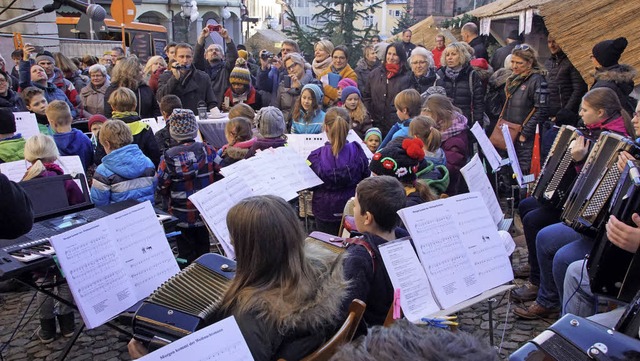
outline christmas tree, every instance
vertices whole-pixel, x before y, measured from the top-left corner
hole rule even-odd
[[[392,34],[397,34],[401,32],[406,29],[408,29],[419,21],[413,16],[412,7],[407,3],[404,8],[404,12],[403,12],[401,17],[398,19],[396,27],[392,30]]]

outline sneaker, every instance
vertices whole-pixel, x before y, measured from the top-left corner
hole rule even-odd
[[[75,316],[73,312],[62,315],[57,315],[58,323],[60,327],[60,331],[63,336],[68,338],[74,335],[75,329]]]
[[[541,318],[549,318],[557,316],[560,308],[547,308],[540,305],[536,302],[533,302],[530,306],[526,308],[516,307],[513,312],[518,318],[533,320]]]
[[[38,336],[42,343],[45,344],[51,343],[55,338],[56,332],[56,328],[55,317],[50,319],[40,319],[40,328],[37,333]]]

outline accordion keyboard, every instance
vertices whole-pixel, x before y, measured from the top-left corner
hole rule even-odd
[[[553,177],[548,186],[546,191],[544,193],[545,198],[549,199],[552,198],[565,173],[571,164],[572,160],[571,152],[567,151],[562,158],[556,172],[555,171]]]

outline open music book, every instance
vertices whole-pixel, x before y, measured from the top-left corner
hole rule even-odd
[[[407,241],[393,241],[381,246],[380,251],[394,288],[401,288],[401,305],[408,319],[415,320],[441,309],[445,309],[512,280],[513,272],[505,248],[481,195],[474,192],[434,201],[403,209],[398,212],[411,236],[417,254]]]
[[[319,134],[287,134],[287,145],[293,149],[306,159],[312,151],[325,145],[328,140],[326,133],[321,133]],[[346,139],[350,142],[356,142],[363,150],[370,162],[373,155],[361,138],[357,135],[353,129],[350,129]]]
[[[164,282],[179,272],[179,268],[171,251],[162,226],[158,221],[151,203],[147,201],[95,221],[51,237],[50,241],[56,252],[62,271],[66,278],[83,320],[89,329],[98,327],[144,298],[148,296]]]

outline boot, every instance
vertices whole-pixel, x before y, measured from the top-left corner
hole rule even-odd
[[[73,312],[62,315],[57,315],[57,319],[60,327],[60,331],[63,336],[67,338],[73,336],[75,329],[75,317]]]
[[[51,318],[49,319],[40,319],[40,328],[37,334],[43,344],[47,344],[51,342],[55,339],[56,331],[56,325],[55,318]]]

